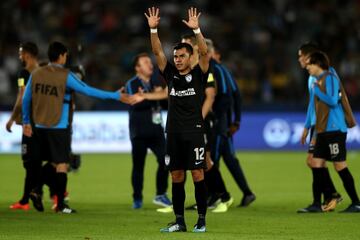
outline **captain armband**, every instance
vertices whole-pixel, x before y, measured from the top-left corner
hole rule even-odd
[[[18,78],[18,87],[23,87],[24,86],[24,82],[25,82],[24,78]]]
[[[210,82],[214,82],[214,78],[212,73],[209,73],[208,76],[207,82],[210,83]]]

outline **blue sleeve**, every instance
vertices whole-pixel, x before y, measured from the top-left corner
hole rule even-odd
[[[339,87],[338,80],[332,76],[330,75],[329,74],[326,78],[326,93],[323,93],[318,86],[315,86],[314,91],[315,95],[320,98],[320,100],[324,102],[328,105],[332,107],[337,105],[339,99],[338,90],[339,92]]]
[[[125,89],[126,93],[131,94],[129,95],[133,95],[133,92],[131,86],[131,81],[128,81],[125,85]]]
[[[32,95],[31,87],[32,83],[32,77],[30,76],[25,88],[25,91],[23,96],[22,105],[23,125],[24,124],[29,124],[30,122],[30,106]]]
[[[335,75],[336,78],[339,79],[340,79],[336,71],[333,67],[330,67],[330,72]]]
[[[121,93],[118,91],[113,92],[100,90],[96,88],[91,87],[86,84],[78,79],[73,73],[69,73],[66,86],[67,87],[75,91],[88,96],[103,99],[108,99],[119,100],[120,98]]]
[[[307,111],[306,118],[304,127],[308,129],[312,128],[311,127],[311,114],[313,110],[313,104],[310,100],[308,106]]]

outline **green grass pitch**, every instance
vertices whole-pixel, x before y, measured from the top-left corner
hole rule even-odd
[[[221,164],[222,172],[227,186],[235,200],[234,204],[227,213],[217,214],[209,212],[207,216],[207,234],[195,234],[190,232],[197,219],[196,211],[187,211],[185,215],[188,229],[187,233],[160,234],[159,229],[174,219],[173,214],[163,214],[155,212],[156,206],[151,203],[155,193],[155,174],[156,164],[153,155],[149,155],[146,164],[144,190],[144,208],[140,210],[131,209],[132,200],[130,179],[131,159],[129,154],[105,154],[83,155],[80,172],[69,174],[70,205],[79,211],[75,215],[63,215],[52,212],[47,189],[45,189],[44,204],[46,209],[44,213],[38,213],[33,208],[27,212],[9,210],[9,205],[20,198],[22,192],[24,172],[19,155],[0,155],[0,239],[128,239],[236,239],[240,240],[244,239],[285,239],[289,240],[302,239],[360,239],[360,214],[341,214],[337,212],[347,207],[350,202],[337,174],[331,168],[331,175],[339,192],[343,195],[344,200],[333,213],[296,215],[297,209],[311,203],[311,173],[305,165],[305,153],[246,152],[237,154],[251,186],[258,198],[249,208],[237,208],[242,196],[226,168]],[[360,193],[360,152],[352,152],[348,154],[350,169],[353,174],[358,192]],[[194,203],[193,184],[187,181],[187,204]]]

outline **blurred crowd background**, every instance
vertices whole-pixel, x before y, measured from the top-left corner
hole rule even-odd
[[[172,47],[188,30],[181,20],[186,18],[188,6],[196,6],[202,11],[201,24],[204,35],[214,40],[222,52],[223,61],[231,70],[242,92],[244,110],[253,111],[304,111],[307,101],[307,73],[299,67],[297,51],[302,42],[315,41],[329,54],[332,66],[336,68],[346,89],[353,108],[360,110],[360,71],[358,67],[360,63],[360,0],[324,0],[320,1],[272,0],[204,0],[192,1],[170,0],[163,1],[127,0],[108,0],[104,1],[72,0],[45,1],[41,0],[1,0],[0,25],[0,110],[10,110],[15,100],[17,89],[16,75],[21,67],[18,57],[19,42],[30,41],[37,43],[40,49],[40,60],[45,61],[48,42],[55,40],[63,41],[70,50],[70,65],[83,65],[86,72],[84,81],[93,86],[108,90],[117,90],[133,75],[132,58],[140,52],[151,52],[148,27],[143,12],[152,5],[160,6],[161,20],[159,32],[167,57],[171,59]],[[78,110],[111,109],[123,108],[121,104],[97,101],[86,97],[79,97],[77,106]]]

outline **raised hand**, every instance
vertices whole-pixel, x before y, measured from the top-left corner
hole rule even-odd
[[[160,19],[159,14],[159,8],[155,8],[154,5],[152,8],[148,8],[148,13],[145,12],[144,14],[148,21],[148,24],[150,28],[157,28],[157,27],[159,24]]]
[[[186,24],[189,28],[194,29],[200,28],[199,27],[199,18],[201,14],[201,12],[197,13],[197,9],[193,7],[192,6],[189,10],[188,8],[188,21],[184,20],[181,21]]]

